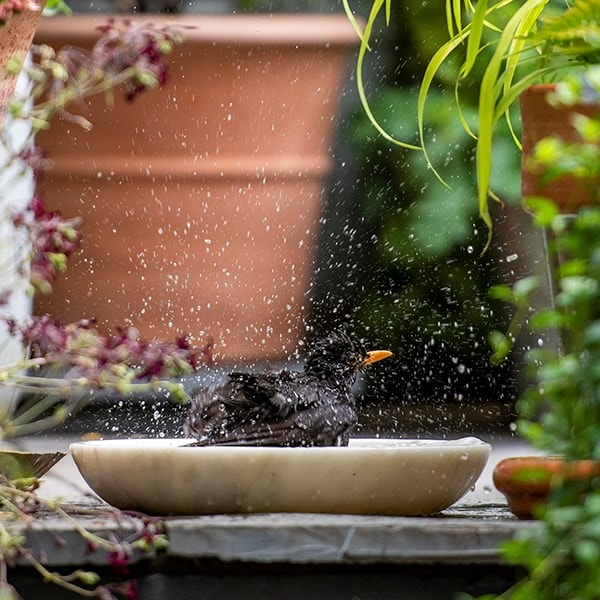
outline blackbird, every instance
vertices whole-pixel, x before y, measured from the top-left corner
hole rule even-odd
[[[229,374],[226,384],[201,391],[193,398],[184,427],[185,434],[198,440],[191,445],[210,445],[215,444],[265,446],[324,446],[347,445],[350,433],[357,421],[354,398],[350,386],[354,382],[357,372],[367,365],[392,355],[387,351],[366,351],[362,345],[344,332],[334,332],[317,342],[307,356],[303,372],[286,370],[256,374],[236,372]]]

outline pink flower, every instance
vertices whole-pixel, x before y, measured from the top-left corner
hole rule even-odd
[[[3,0],[0,4],[0,23],[4,23],[10,19],[13,14],[25,11],[38,12],[41,10],[41,6],[33,0]]]
[[[165,57],[174,45],[181,42],[181,35],[177,29],[167,26],[159,28],[149,24],[140,24],[125,20],[119,24],[114,20],[110,20],[99,28],[103,35],[94,46],[93,55],[100,68],[110,73],[121,73],[130,69],[134,73],[125,83],[127,99],[132,100],[140,93],[152,87],[164,85],[168,79],[168,68]]]
[[[130,570],[129,565],[129,557],[123,552],[118,550],[114,550],[109,553],[108,560],[108,564],[111,569],[115,574],[124,576],[128,575]]]
[[[183,343],[181,338],[175,342],[152,342],[142,339],[135,328],[117,328],[112,335],[104,335],[94,328],[94,321],[84,320],[65,326],[48,316],[34,316],[26,325],[18,326],[13,321],[7,322],[12,335],[20,335],[24,343],[29,347],[32,358],[44,358],[49,366],[60,372],[68,372],[75,377],[85,377],[89,385],[104,387],[113,385],[124,378],[124,369],[129,372],[133,381],[145,381],[157,378],[169,378],[194,373],[202,363],[208,363],[212,359],[210,342],[198,348],[193,348],[187,341]]]
[[[39,198],[34,197],[27,209],[13,215],[13,222],[15,226],[26,230],[32,250],[32,256],[29,265],[29,275],[31,283],[36,290],[43,293],[49,293],[58,274],[66,269],[68,258],[79,248],[81,237],[80,227],[82,222],[80,218],[64,219],[58,211],[47,211]]]

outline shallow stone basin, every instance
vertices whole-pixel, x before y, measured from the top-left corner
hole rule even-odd
[[[489,457],[491,446],[475,437],[453,440],[353,439],[348,447],[302,448],[230,447],[189,447],[186,439],[135,439],[103,440],[75,443],[70,446],[70,451],[84,479],[103,500],[119,508],[166,515],[273,512],[296,512],[409,516],[434,514],[454,504],[476,483]]]

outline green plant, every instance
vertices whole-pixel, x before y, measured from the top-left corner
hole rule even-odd
[[[583,183],[595,205],[600,204],[600,118],[574,113],[573,124],[579,138],[576,142],[571,142],[552,137],[541,140],[535,147],[530,166],[544,182],[567,175]],[[510,302],[515,306],[516,312],[507,334],[493,330],[488,338],[493,350],[492,361],[496,363],[502,362],[511,350],[516,337],[521,329],[540,283],[540,276],[531,276],[518,281],[512,289],[507,286],[496,286],[491,289],[491,295],[497,299]],[[556,90],[549,96],[552,102],[566,106],[581,104],[597,104],[600,100],[600,67],[593,66],[580,75],[568,77],[556,86]],[[535,221],[541,228],[551,227],[554,232],[555,243],[559,245],[568,244],[560,233],[566,229],[566,217],[561,217],[556,207],[543,198],[530,197],[524,199],[524,203],[534,211]],[[594,249],[594,240],[582,241],[584,253]],[[532,319],[534,325],[541,319],[542,323],[554,313],[545,313]],[[561,327],[563,338],[570,337],[570,328]],[[575,314],[574,318],[588,318],[588,313],[584,315]],[[557,251],[563,256],[567,249],[560,247]],[[559,279],[561,273],[555,273],[555,282]]]
[[[59,424],[89,401],[90,390],[113,390],[123,394],[137,390],[162,389],[175,400],[186,400],[183,387],[172,378],[191,373],[206,356],[203,349],[192,349],[183,338],[171,344],[140,340],[134,329],[116,329],[113,335],[101,335],[89,321],[63,325],[43,316],[19,323],[4,309],[0,314],[11,335],[22,339],[25,351],[22,359],[12,364],[0,366],[0,383],[26,391],[30,397],[14,413],[0,409],[0,430],[3,438],[14,437]],[[146,89],[160,85],[167,79],[167,67],[164,57],[182,37],[177,29],[109,21],[100,28],[99,40],[90,52],[75,48],[66,48],[57,53],[47,45],[32,48],[34,63],[23,68],[33,83],[27,98],[16,98],[10,103],[9,112],[13,119],[31,123],[31,134],[21,147],[14,148],[6,141],[10,159],[24,170],[31,169],[39,173],[50,165],[33,143],[37,131],[48,126],[57,113],[85,127],[92,126],[81,116],[70,112],[75,104],[94,94],[110,95],[117,88],[131,100]],[[53,281],[66,268],[68,257],[78,248],[80,220],[63,220],[59,213],[47,211],[38,197],[34,197],[27,209],[13,213],[14,237],[10,242],[17,253],[16,267],[29,278],[32,293],[50,292]],[[6,67],[12,73],[22,69],[22,57],[16,57]],[[12,290],[1,290],[4,307]]]
[[[535,377],[535,384],[528,388],[518,402],[518,431],[535,447],[571,460],[586,459],[600,460],[600,207],[596,204],[583,209],[573,217],[560,214],[556,206],[542,198],[526,199],[532,209],[537,226],[548,231],[550,262],[555,292],[553,306],[535,312],[530,319],[530,325],[539,331],[550,329],[559,331],[562,344],[555,348],[535,348],[528,353],[528,363]],[[525,569],[526,576],[499,598],[509,599],[564,600],[575,598],[585,600],[597,599],[600,582],[600,480],[596,478],[588,482],[556,481],[549,504],[539,509],[539,527],[524,532],[503,547],[506,561]],[[570,144],[551,139],[540,141],[535,156],[539,169],[550,177],[567,173],[586,178],[599,200],[598,167],[600,160],[600,116],[589,118],[580,116],[574,120],[581,139]],[[555,95],[555,100],[570,103],[587,99],[596,102],[600,99],[600,79],[595,66],[586,76],[561,83]],[[528,278],[510,287],[495,288],[494,294],[515,303],[517,315],[524,315],[539,282],[534,278]],[[496,332],[494,341],[496,357],[500,359],[513,341],[515,328],[506,337]]]
[[[477,405],[490,396],[510,404],[514,385],[510,365],[505,363],[497,367],[487,364],[488,351],[486,340],[488,329],[504,326],[505,307],[487,298],[487,290],[495,263],[493,255],[478,257],[485,236],[476,232],[477,214],[468,192],[473,170],[473,143],[456,118],[442,93],[436,93],[431,100],[431,128],[438,142],[433,151],[444,175],[452,179],[454,185],[449,189],[430,184],[430,173],[423,155],[387,144],[373,129],[363,112],[359,111],[348,127],[354,154],[369,174],[358,187],[361,219],[369,241],[359,265],[373,274],[353,294],[353,307],[357,308],[356,318],[365,333],[385,344],[403,349],[393,360],[393,364],[368,385],[365,399],[380,409],[382,396],[391,404],[418,402],[433,404],[460,402]],[[381,115],[387,131],[397,132],[410,130],[412,115],[401,107],[409,106],[416,88],[389,85],[370,102]],[[506,161],[514,160],[511,143],[506,142]],[[450,156],[446,151],[448,146],[455,148]]]
[[[554,307],[536,312],[529,321],[536,330],[556,329],[562,332],[562,348],[550,349],[536,348],[529,352],[528,361],[537,382],[525,392],[518,402],[518,432],[535,447],[556,455],[564,455],[568,460],[591,459],[600,460],[600,302],[600,206],[585,208],[573,218],[561,215],[552,203],[538,199],[534,202],[537,225],[552,232],[551,255],[555,263],[554,275],[557,290]],[[600,580],[600,480],[596,478],[588,482],[556,480],[548,506],[538,508],[539,527],[522,532],[501,548],[507,563],[523,568],[526,574],[517,584],[498,598],[514,600],[591,600],[597,598]],[[536,287],[536,279],[528,279],[498,293],[521,307],[529,304]],[[569,256],[559,263],[558,255]]]
[[[112,335],[101,335],[89,320],[65,325],[46,317],[32,318],[20,323],[11,313],[7,301],[14,289],[2,289],[0,293],[0,318],[11,335],[23,341],[23,357],[14,363],[0,365],[0,384],[26,393],[16,410],[0,405],[0,439],[7,439],[57,425],[84,405],[94,390],[111,390],[123,395],[136,390],[160,389],[172,399],[182,401],[188,397],[176,377],[194,372],[200,362],[208,358],[208,348],[193,349],[183,337],[173,343],[158,343],[141,340],[134,329],[116,329]],[[182,39],[178,30],[109,20],[100,30],[98,43],[90,53],[78,48],[66,48],[57,53],[47,46],[33,48],[34,64],[23,67],[23,57],[14,57],[6,67],[12,75],[24,68],[32,82],[29,94],[12,102],[9,111],[11,119],[29,122],[31,133],[21,146],[15,147],[8,136],[3,138],[11,164],[18,165],[21,171],[40,170],[49,166],[49,161],[33,143],[37,132],[50,125],[51,118],[58,113],[85,127],[91,126],[84,118],[73,112],[73,107],[90,95],[101,93],[108,98],[117,89],[131,100],[144,90],[163,84],[167,76],[166,54]],[[69,514],[59,501],[46,501],[36,493],[39,480],[25,475],[10,478],[0,474],[0,506],[3,516],[0,526],[0,597],[17,600],[19,595],[9,582],[8,568],[20,561],[33,567],[46,580],[83,596],[111,599],[118,595],[136,598],[135,580],[117,584],[103,584],[95,573],[77,570],[67,575],[49,572],[26,544],[29,527],[43,509],[71,522],[91,550],[104,552],[109,565],[122,580],[127,574],[128,561],[138,553],[157,551],[168,543],[159,522],[151,519],[125,516],[118,511],[102,509],[97,513],[127,522],[134,535],[122,539],[90,532]],[[10,214],[11,234],[1,237],[0,243],[8,246],[16,258],[0,265],[0,272],[5,273],[17,269],[28,279],[30,293],[45,293],[66,267],[69,257],[77,248],[80,238],[80,220],[64,220],[60,214],[46,210],[38,197],[34,196],[26,209],[11,211],[6,197],[0,193],[0,207]],[[13,9],[27,10],[27,6],[13,2]]]
[[[597,62],[600,43],[600,0],[575,0],[572,5],[544,0],[526,0],[522,3],[503,0],[493,1],[481,0],[475,4],[460,1],[446,2],[447,27],[449,39],[441,45],[430,61],[423,77],[417,101],[417,123],[420,141],[416,144],[404,142],[389,134],[371,110],[362,76],[365,57],[371,49],[373,24],[383,10],[388,23],[391,18],[392,0],[374,0],[366,25],[362,28],[354,17],[349,0],[344,0],[344,6],[361,39],[356,69],[359,92],[363,107],[376,129],[386,140],[407,148],[422,150],[434,175],[445,184],[428,152],[426,107],[428,98],[437,78],[450,78],[454,81],[456,106],[464,128],[477,141],[476,156],[476,177],[479,214],[489,230],[488,246],[491,240],[492,222],[489,206],[489,196],[496,197],[490,187],[495,127],[501,119],[506,119],[518,146],[518,138],[514,131],[510,109],[527,86],[582,65]],[[462,90],[474,86],[480,88],[476,123],[469,122],[463,113],[461,96]]]
[[[132,514],[128,516],[116,509],[103,505],[97,508],[89,507],[82,514],[114,522],[124,534],[117,535],[101,531],[90,531],[65,508],[59,500],[46,500],[37,493],[38,479],[25,477],[9,480],[0,474],[0,506],[2,510],[2,519],[0,523],[0,597],[4,600],[22,600],[17,590],[9,582],[9,569],[19,563],[28,565],[40,575],[45,582],[54,584],[67,591],[84,597],[105,600],[115,600],[119,598],[137,599],[137,580],[130,578],[130,564],[140,556],[149,557],[167,547],[169,542],[161,519]],[[88,553],[105,556],[107,565],[118,580],[110,583],[104,583],[95,571],[77,569],[67,574],[49,571],[43,564],[43,557],[28,546],[28,533],[33,522],[44,523],[39,517],[45,513],[58,516],[75,529],[85,543]],[[66,543],[61,538],[57,537],[56,544]]]

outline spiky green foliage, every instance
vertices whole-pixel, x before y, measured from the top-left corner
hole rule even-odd
[[[600,63],[600,0],[574,0],[573,5],[569,10],[555,16],[544,19],[540,30],[533,35],[532,39],[549,44],[555,51],[563,53],[578,61],[584,61],[588,63]]]
[[[365,58],[373,49],[372,33],[375,20],[384,12],[389,23],[393,0],[374,0],[365,26],[361,27],[353,15],[349,0],[343,0],[344,6],[361,39],[356,71],[361,100],[366,113],[379,133],[387,140],[406,148],[420,149],[424,154],[432,172],[442,183],[447,184],[430,155],[431,143],[427,137],[426,107],[430,94],[446,65],[458,57],[461,63],[455,80],[457,113],[462,116],[462,90],[476,88],[480,89],[477,124],[474,128],[463,118],[463,127],[476,141],[476,194],[479,214],[489,231],[488,246],[491,240],[492,223],[489,201],[496,197],[492,188],[492,150],[498,123],[505,118],[512,130],[512,108],[525,88],[577,66],[600,61],[598,31],[600,0],[579,0],[573,4],[561,1],[559,10],[553,0],[481,0],[477,2],[446,0],[448,40],[441,45],[431,59],[423,77],[417,101],[417,123],[420,134],[420,144],[412,145],[391,135],[372,112],[364,86],[362,74]],[[558,10],[559,16],[544,20]],[[520,147],[518,137],[513,133],[516,144]]]

